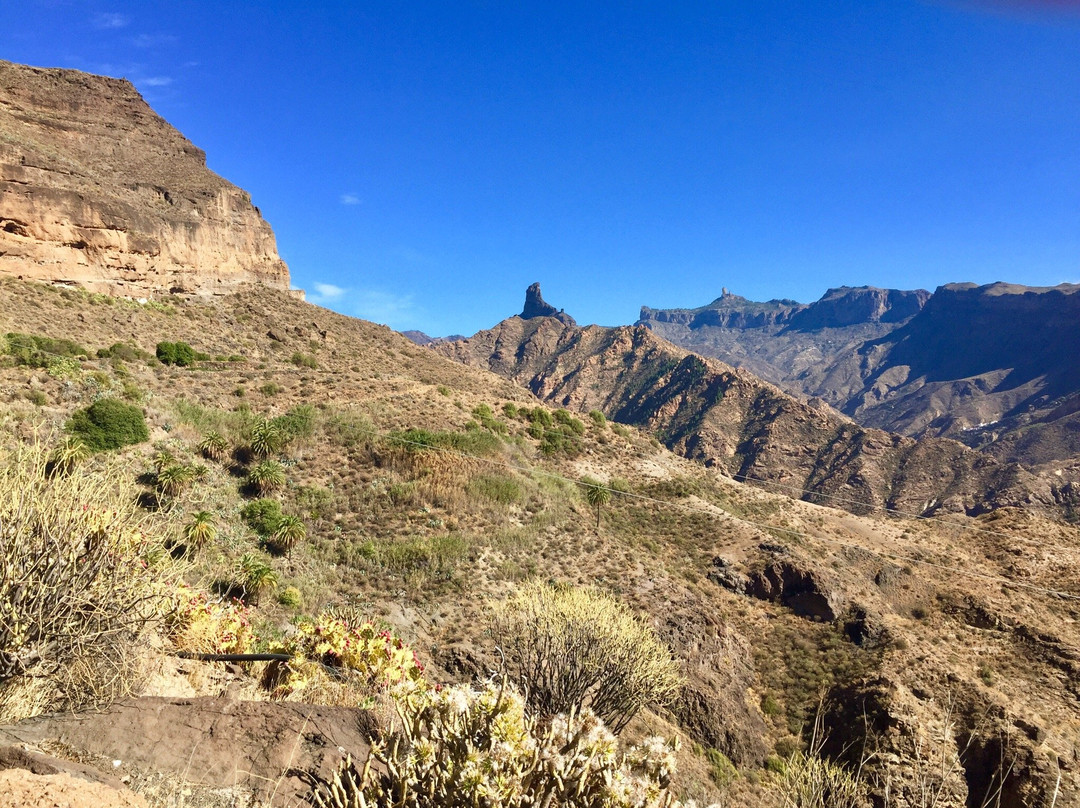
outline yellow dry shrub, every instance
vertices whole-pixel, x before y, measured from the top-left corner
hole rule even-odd
[[[495,640],[504,655],[509,676],[520,686],[530,707],[542,715],[574,712],[588,707],[618,734],[635,714],[648,704],[669,704],[684,683],[677,663],[649,626],[613,596],[593,588],[572,588],[533,581],[521,587],[505,601],[493,605],[492,627]]]
[[[36,442],[3,450],[0,459],[0,701],[9,704],[18,692],[31,712],[77,703],[81,697],[93,702],[124,694],[136,673],[133,650],[143,632],[156,626],[165,608],[165,593],[176,572],[157,541],[144,531],[145,521],[135,506],[135,493],[131,483],[109,464],[65,474],[52,467],[49,449]],[[37,680],[31,688],[26,679]]]

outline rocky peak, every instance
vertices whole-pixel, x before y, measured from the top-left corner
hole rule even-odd
[[[553,317],[568,325],[576,325],[575,320],[563,311],[552,306],[543,299],[539,282],[535,282],[527,288],[524,307],[520,317],[526,320],[541,317]]]
[[[130,82],[71,70],[37,68],[0,61],[0,273],[111,294],[145,297],[168,293],[227,293],[244,284],[259,283],[281,290],[289,289],[289,271],[277,253],[274,234],[246,192],[210,171],[200,150],[152,110]]]

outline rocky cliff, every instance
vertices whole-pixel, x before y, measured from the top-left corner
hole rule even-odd
[[[151,109],[129,81],[58,69],[41,69],[0,61],[0,273],[130,297],[148,297],[164,293],[222,294],[250,282],[284,290],[289,288],[289,271],[277,252],[273,232],[245,192],[207,169],[204,154]]]

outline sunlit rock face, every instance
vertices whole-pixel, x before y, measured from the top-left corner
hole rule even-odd
[[[129,81],[58,69],[41,69],[0,61],[0,273],[109,294],[146,298],[166,293],[223,294],[252,282],[283,290],[289,288],[289,270],[277,253],[274,233],[245,192],[207,169],[205,155],[151,109]]]

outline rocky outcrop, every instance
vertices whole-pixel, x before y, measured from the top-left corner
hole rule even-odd
[[[0,61],[0,273],[129,297],[148,297],[168,293],[216,294],[230,292],[244,284],[259,283],[281,290],[289,289],[289,271],[277,252],[273,232],[245,192],[207,169],[204,154],[150,108],[130,82],[68,70],[35,68]]]
[[[527,288],[525,302],[522,313],[518,316],[525,320],[541,317],[552,317],[567,325],[572,326],[576,324],[573,318],[568,315],[562,310],[557,309],[543,300],[539,283],[535,282]]]

